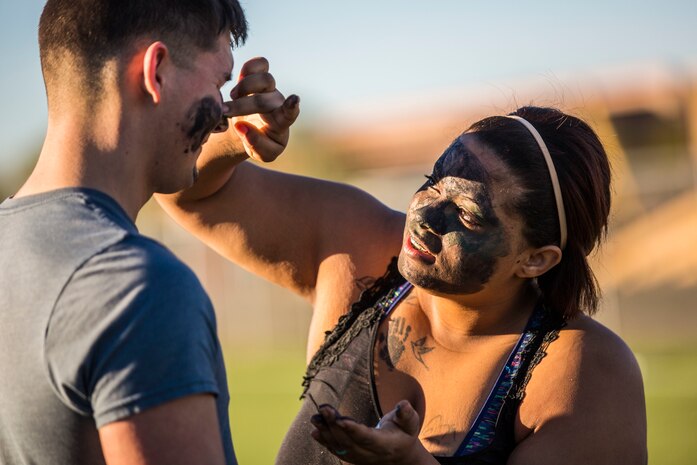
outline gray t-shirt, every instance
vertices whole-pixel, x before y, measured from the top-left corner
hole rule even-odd
[[[0,465],[29,464],[67,465],[104,463],[97,428],[168,401],[196,393],[214,393],[227,464],[236,464],[229,428],[226,375],[212,305],[193,272],[162,245],[139,234],[133,222],[113,199],[93,189],[67,188],[28,197],[5,200],[0,206]]]

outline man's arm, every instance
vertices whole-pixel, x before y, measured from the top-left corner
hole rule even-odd
[[[123,420],[107,424],[98,430],[105,460],[108,465],[205,465],[224,465],[225,461],[214,397],[210,395],[203,394],[184,397],[147,410]]]

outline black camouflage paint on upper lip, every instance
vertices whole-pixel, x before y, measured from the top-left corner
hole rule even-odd
[[[185,153],[194,152],[200,149],[206,137],[215,129],[220,125],[223,118],[222,106],[212,97],[206,97],[191,108],[187,114],[187,123],[186,136],[191,142]]]

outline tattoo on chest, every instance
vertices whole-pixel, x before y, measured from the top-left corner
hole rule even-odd
[[[436,347],[428,345],[426,336],[419,338],[414,334],[412,326],[408,323],[406,317],[391,317],[389,320],[388,330],[381,329],[378,338],[378,344],[379,350],[378,355],[385,363],[388,367],[390,371],[394,370],[397,364],[402,358],[407,348],[407,346],[411,348],[411,353],[417,361],[427,369],[429,369],[424,356],[433,351]],[[404,298],[399,306],[412,307],[419,307],[418,298],[412,293]]]
[[[405,343],[412,329],[411,326],[406,323],[406,319],[402,317],[390,319],[389,330],[387,337],[381,332],[379,340],[381,347],[379,354],[380,358],[387,364],[389,369],[393,370],[405,351]]]
[[[391,371],[394,370],[397,364],[402,358],[406,350],[407,346],[411,347],[411,352],[415,359],[427,369],[429,369],[424,356],[434,350],[434,347],[427,345],[427,338],[423,337],[415,340],[410,340],[410,335],[413,334],[411,325],[409,325],[404,317],[398,317],[390,319],[389,329],[386,336],[384,331],[381,331],[378,338],[379,348],[379,356],[386,364]]]
[[[362,292],[370,288],[375,284],[376,280],[374,277],[369,276],[365,276],[365,277],[358,278],[355,280],[355,284],[358,289],[358,290]]]
[[[418,361],[428,370],[429,368],[424,359],[423,356],[431,351],[435,348],[432,346],[430,347],[426,345],[426,337],[423,337],[415,341],[411,341],[411,346],[412,352],[416,360]]]
[[[438,415],[432,418],[422,427],[421,435],[425,440],[438,445],[446,445],[454,442],[457,438],[458,433],[455,425],[446,422],[442,415]]]

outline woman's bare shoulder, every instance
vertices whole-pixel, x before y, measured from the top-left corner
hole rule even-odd
[[[642,376],[636,358],[626,343],[615,333],[600,323],[585,315],[570,321],[559,333],[559,337],[547,347],[545,356],[533,371],[525,392],[525,396],[519,410],[519,422],[516,433],[518,440],[547,437],[553,442],[555,437],[571,447],[593,444],[599,457],[613,457],[621,452],[626,457],[636,455],[640,461],[646,447],[646,418]],[[638,463],[632,460],[625,463]]]
[[[599,322],[587,316],[581,316],[570,321],[559,332],[558,338],[547,347],[545,356],[533,372],[529,388],[531,395],[537,390],[549,390],[552,386],[543,380],[554,380],[557,386],[562,386],[578,394],[586,390],[595,391],[600,395],[614,385],[641,385],[641,374],[636,358],[631,350],[621,337]]]
[[[623,339],[610,329],[599,322],[587,316],[583,315],[567,322],[566,326],[560,330],[558,341],[550,347],[550,357],[554,357],[558,352],[560,356],[579,358],[579,362],[589,363],[594,365],[599,364],[598,369],[616,364],[618,368],[624,367],[630,369],[638,368],[634,354]]]

